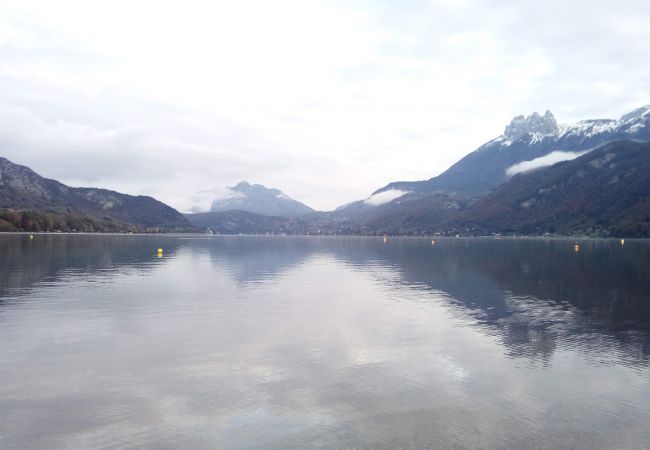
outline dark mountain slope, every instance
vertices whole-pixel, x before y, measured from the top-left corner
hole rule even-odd
[[[27,167],[14,164],[4,158],[0,158],[0,208],[25,211],[32,211],[36,216],[41,212],[55,213],[57,218],[73,215],[78,218],[89,219],[97,223],[114,222],[117,229],[123,230],[132,229],[136,231],[164,231],[185,230],[191,227],[189,222],[176,210],[150,197],[144,196],[132,196],[104,189],[88,188],[73,188],[54,180],[46,179]]]
[[[335,230],[348,232],[354,234],[408,234],[431,233],[437,230],[431,226],[438,225],[458,216],[460,212],[470,203],[468,199],[458,195],[443,193],[428,193],[412,192],[399,197],[391,201],[375,206],[370,205],[363,201],[356,202],[345,208],[316,217],[315,215],[304,217],[314,220],[320,220],[320,228],[324,230]]]
[[[603,146],[574,160],[560,163],[528,173],[516,175],[492,194],[476,202],[465,211],[453,223],[473,233],[497,232],[535,234],[550,233],[592,233],[607,235],[650,237],[650,144],[627,141],[622,141]]]

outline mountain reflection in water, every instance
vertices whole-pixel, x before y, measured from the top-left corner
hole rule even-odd
[[[16,447],[155,446],[206,448],[396,447],[521,448],[635,448],[649,439],[650,402],[648,356],[650,349],[650,241],[583,240],[576,254],[573,240],[549,239],[438,239],[434,245],[427,239],[160,236],[36,235],[34,241],[23,235],[0,235],[0,446]],[[165,248],[162,259],[155,254],[158,247]]]

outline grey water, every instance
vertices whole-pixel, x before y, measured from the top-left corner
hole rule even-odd
[[[647,448],[650,441],[650,241],[584,240],[576,253],[573,241],[558,239],[446,239],[354,238],[61,235],[0,235],[0,448],[237,448],[350,448],[539,448],[630,449]]]

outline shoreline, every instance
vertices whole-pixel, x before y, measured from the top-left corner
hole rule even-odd
[[[53,236],[57,235],[72,236],[144,236],[159,237],[166,236],[171,237],[186,236],[212,238],[229,237],[227,238],[248,237],[285,238],[345,238],[410,239],[454,240],[459,239],[481,239],[504,240],[524,239],[545,240],[617,240],[650,241],[650,238],[622,236],[606,236],[566,235],[555,235],[551,236],[541,235],[477,235],[465,236],[461,235],[455,236],[423,235],[418,236],[408,235],[366,235],[344,234],[339,235],[333,234],[246,234],[242,233],[236,234],[213,234],[189,232],[151,233],[121,233],[99,232],[20,232],[0,232],[0,236],[20,235],[29,236]]]

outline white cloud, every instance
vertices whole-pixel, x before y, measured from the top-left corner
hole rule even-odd
[[[588,152],[587,151],[579,152],[572,152],[554,151],[546,155],[528,161],[524,161],[509,167],[506,171],[507,176],[512,176],[518,173],[522,173],[543,167],[552,165],[559,162],[571,160],[576,158]]]
[[[399,190],[395,189],[390,189],[373,195],[365,199],[364,203],[374,206],[378,206],[392,201],[408,193],[408,191]]]
[[[617,116],[650,101],[650,67],[636,63],[650,58],[649,2],[626,0],[620,3],[586,1],[541,3],[525,0],[509,5],[494,1],[442,1],[397,3],[391,0],[344,2],[337,0],[278,0],[153,2],[117,0],[109,3],[63,0],[55,2],[0,0],[0,105],[6,113],[0,121],[0,154],[69,184],[82,183],[155,196],[184,211],[206,206],[194,193],[213,187],[232,185],[243,179],[273,187],[280,186],[289,196],[324,210],[364,196],[391,181],[430,178],[499,133],[512,116],[550,108],[561,121]]]

